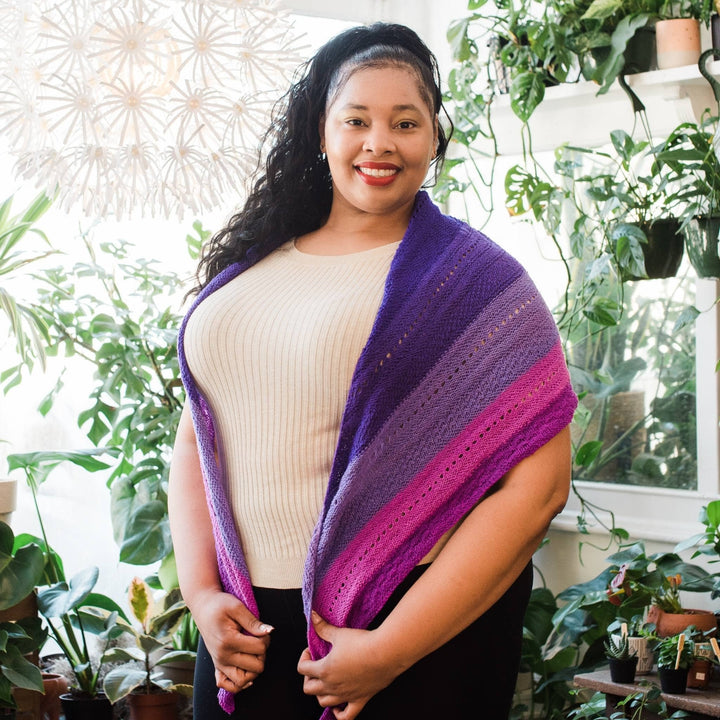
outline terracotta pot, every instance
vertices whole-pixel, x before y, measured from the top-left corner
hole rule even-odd
[[[25,618],[36,617],[38,613],[36,594],[33,592],[19,603],[5,610],[0,611],[0,622],[7,622],[19,620]]]
[[[695,660],[688,670],[687,681],[687,687],[702,689],[706,689],[712,676],[713,667],[710,659],[700,658]]]
[[[648,611],[647,621],[656,624],[656,634],[661,637],[668,637],[679,634],[692,625],[702,632],[708,632],[717,629],[717,621],[713,612],[703,610],[687,609],[681,614],[667,613],[653,604]]]
[[[177,703],[177,696],[173,693],[160,693],[156,694],[132,694],[128,696],[130,711],[130,720],[177,720],[178,716]]]
[[[699,20],[691,18],[676,18],[678,19],[661,20],[656,23],[657,64],[659,69],[664,69],[694,64],[698,62],[701,50]]]
[[[42,720],[59,720],[62,710],[62,706],[60,700],[60,696],[68,692],[68,680],[61,675],[53,673],[42,673],[44,692],[41,702],[41,716]]]

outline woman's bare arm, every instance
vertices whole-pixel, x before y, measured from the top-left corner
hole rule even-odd
[[[182,412],[176,437],[170,471],[168,506],[180,588],[215,665],[217,685],[233,693],[249,685],[262,670],[271,627],[263,624],[234,596],[224,592],[220,582],[211,522],[205,495],[195,434],[188,404]]]

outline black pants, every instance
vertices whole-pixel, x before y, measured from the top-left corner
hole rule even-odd
[[[504,596],[480,618],[450,641],[418,662],[370,700],[358,716],[358,720],[434,720],[457,718],[464,720],[508,720],[521,653],[523,619],[532,584],[532,567],[528,566]],[[255,588],[261,619],[274,626],[264,671],[250,688],[236,695],[236,711],[229,717],[218,705],[212,661],[202,642],[199,647],[194,686],[194,720],[318,720],[322,711],[315,698],[302,693],[302,679],[296,669],[300,654],[307,645],[305,624],[300,591]],[[418,567],[400,585],[370,626],[377,627],[426,568]]]

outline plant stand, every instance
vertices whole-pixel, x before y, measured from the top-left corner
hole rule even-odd
[[[708,688],[702,691],[693,689],[689,689],[685,695],[677,695],[662,693],[661,697],[668,706],[669,715],[676,710],[682,710],[688,713],[686,720],[709,720],[713,718],[720,718],[720,683],[712,679]],[[622,708],[617,708],[617,704],[631,694],[648,691],[650,686],[638,683],[628,684],[612,683],[608,670],[601,670],[590,673],[575,675],[574,680],[574,686],[600,692],[606,694],[606,717],[610,718],[613,713],[622,712]],[[661,720],[658,716],[645,710],[642,715],[634,720]],[[643,682],[650,682],[659,686],[659,680],[656,672],[643,677]]]

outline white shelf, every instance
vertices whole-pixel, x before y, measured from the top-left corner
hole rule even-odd
[[[632,133],[635,121],[630,100],[616,81],[606,94],[597,96],[598,84],[585,81],[547,88],[544,99],[529,120],[534,151],[552,150],[566,142],[589,147],[607,144],[611,130],[622,129]],[[706,108],[715,108],[716,104],[710,85],[695,65],[681,67],[626,76],[627,82],[646,107],[652,133],[657,136],[663,136],[682,122],[697,120]],[[509,95],[503,95],[496,98],[493,110],[493,123],[498,145],[500,155],[517,155],[522,152],[521,123],[511,110]],[[708,68],[715,77],[720,77],[720,60],[708,64]],[[636,133],[642,131],[638,123]]]

